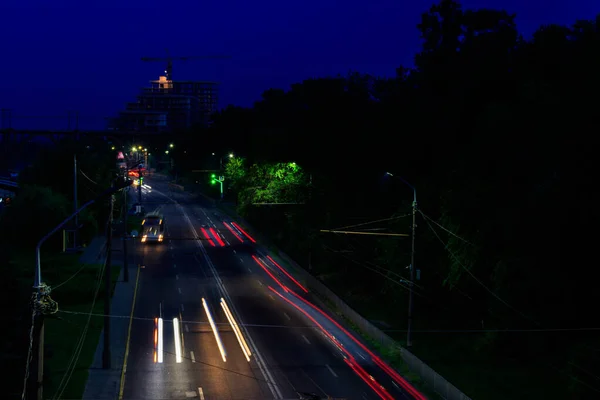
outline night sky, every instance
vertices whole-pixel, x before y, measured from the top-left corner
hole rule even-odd
[[[68,110],[79,110],[81,127],[103,127],[103,118],[115,114],[129,101],[133,101],[138,90],[165,70],[163,63],[142,63],[141,56],[164,56],[167,47],[173,56],[228,55],[231,59],[197,61],[174,64],[174,79],[222,81],[220,107],[232,104],[249,106],[269,87],[287,88],[290,84],[307,78],[339,74],[354,70],[380,76],[392,75],[398,65],[412,66],[413,55],[420,49],[419,33],[416,27],[421,15],[433,4],[432,0],[297,1],[253,0],[206,1],[108,0],[0,0],[1,77],[0,88],[0,108],[11,108],[16,115],[65,115]],[[503,8],[518,15],[517,21],[521,32],[528,37],[539,25],[549,23],[570,24],[578,19],[593,19],[600,11],[600,0],[464,0],[464,8]],[[30,126],[33,121],[13,120],[13,128]],[[57,124],[49,120],[40,120],[36,124]]]

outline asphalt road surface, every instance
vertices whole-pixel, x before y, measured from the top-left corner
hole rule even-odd
[[[146,179],[143,197],[146,212],[160,211],[165,219],[165,238],[163,243],[137,246],[142,265],[131,333],[129,355],[127,361],[123,399],[132,399],[298,399],[301,392],[346,399],[405,399],[420,398],[408,395],[391,375],[375,363],[361,345],[352,341],[330,320],[302,300],[311,298],[280,269],[261,246],[227,215],[188,194],[170,191],[167,181]]]

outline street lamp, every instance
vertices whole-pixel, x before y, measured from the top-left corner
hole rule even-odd
[[[410,283],[408,312],[407,335],[407,347],[412,347],[412,325],[413,303],[413,288],[414,282],[415,260],[415,244],[416,222],[417,201],[416,188],[410,184],[400,176],[395,176],[389,172],[385,173],[391,177],[396,177],[408,186],[413,190],[412,217],[411,247]]]
[[[211,184],[215,184],[218,182],[220,185],[220,194],[221,200],[222,200],[224,196],[223,185],[225,178],[224,180],[224,176],[220,176],[217,178],[215,174],[213,174],[211,175],[212,181],[211,179]]]
[[[169,143],[169,147],[172,148],[174,147],[174,144],[171,143],[170,145]]]
[[[34,324],[37,328],[37,334],[30,340],[35,341],[35,346],[31,346],[37,348],[37,358],[34,364],[36,370],[28,378],[32,381],[25,384],[29,384],[30,392],[29,398],[34,398],[33,391],[35,389],[38,399],[43,398],[43,367],[44,363],[43,359],[44,355],[44,313],[54,314],[57,310],[57,303],[49,298],[50,288],[42,282],[41,265],[41,247],[45,241],[64,226],[86,208],[101,199],[107,196],[111,196],[120,190],[131,185],[131,180],[124,178],[123,180],[114,182],[112,186],[95,198],[82,205],[53,229],[38,241],[35,250],[35,260],[34,283],[33,287],[35,300],[34,305]],[[29,357],[34,357],[31,353]],[[108,281],[110,285],[110,277]]]

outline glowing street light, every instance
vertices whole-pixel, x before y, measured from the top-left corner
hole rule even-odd
[[[138,151],[136,150],[138,149],[134,146],[135,147],[132,147],[131,151],[134,152]]]
[[[229,155],[229,158],[233,158],[234,156],[233,152],[232,154],[231,152]]]
[[[173,146],[175,145],[171,143],[169,146],[171,148],[175,147]]]
[[[167,150],[166,149],[165,154],[169,154],[169,151]]]
[[[217,178],[215,174],[212,174],[211,177],[211,184],[215,184],[218,182],[220,185],[220,191],[221,201],[223,198],[224,194],[223,190],[224,176],[220,176]]]

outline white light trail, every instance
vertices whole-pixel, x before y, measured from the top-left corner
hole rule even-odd
[[[175,341],[175,346],[176,362],[181,364],[182,360],[181,339],[179,329],[179,325],[178,318],[173,318],[174,337]]]
[[[249,348],[245,341],[241,332],[235,320],[224,299],[221,297],[221,305],[234,332],[236,336],[242,350],[248,362],[250,362],[250,357],[251,353]]]
[[[204,307],[206,313],[209,320],[209,323],[213,331],[217,344],[222,356],[223,362],[226,362],[226,353],[216,326],[207,304],[204,298],[202,298],[203,307]]]
[[[162,318],[158,318],[158,332],[157,355],[157,359],[158,363],[163,363],[163,320]]]

